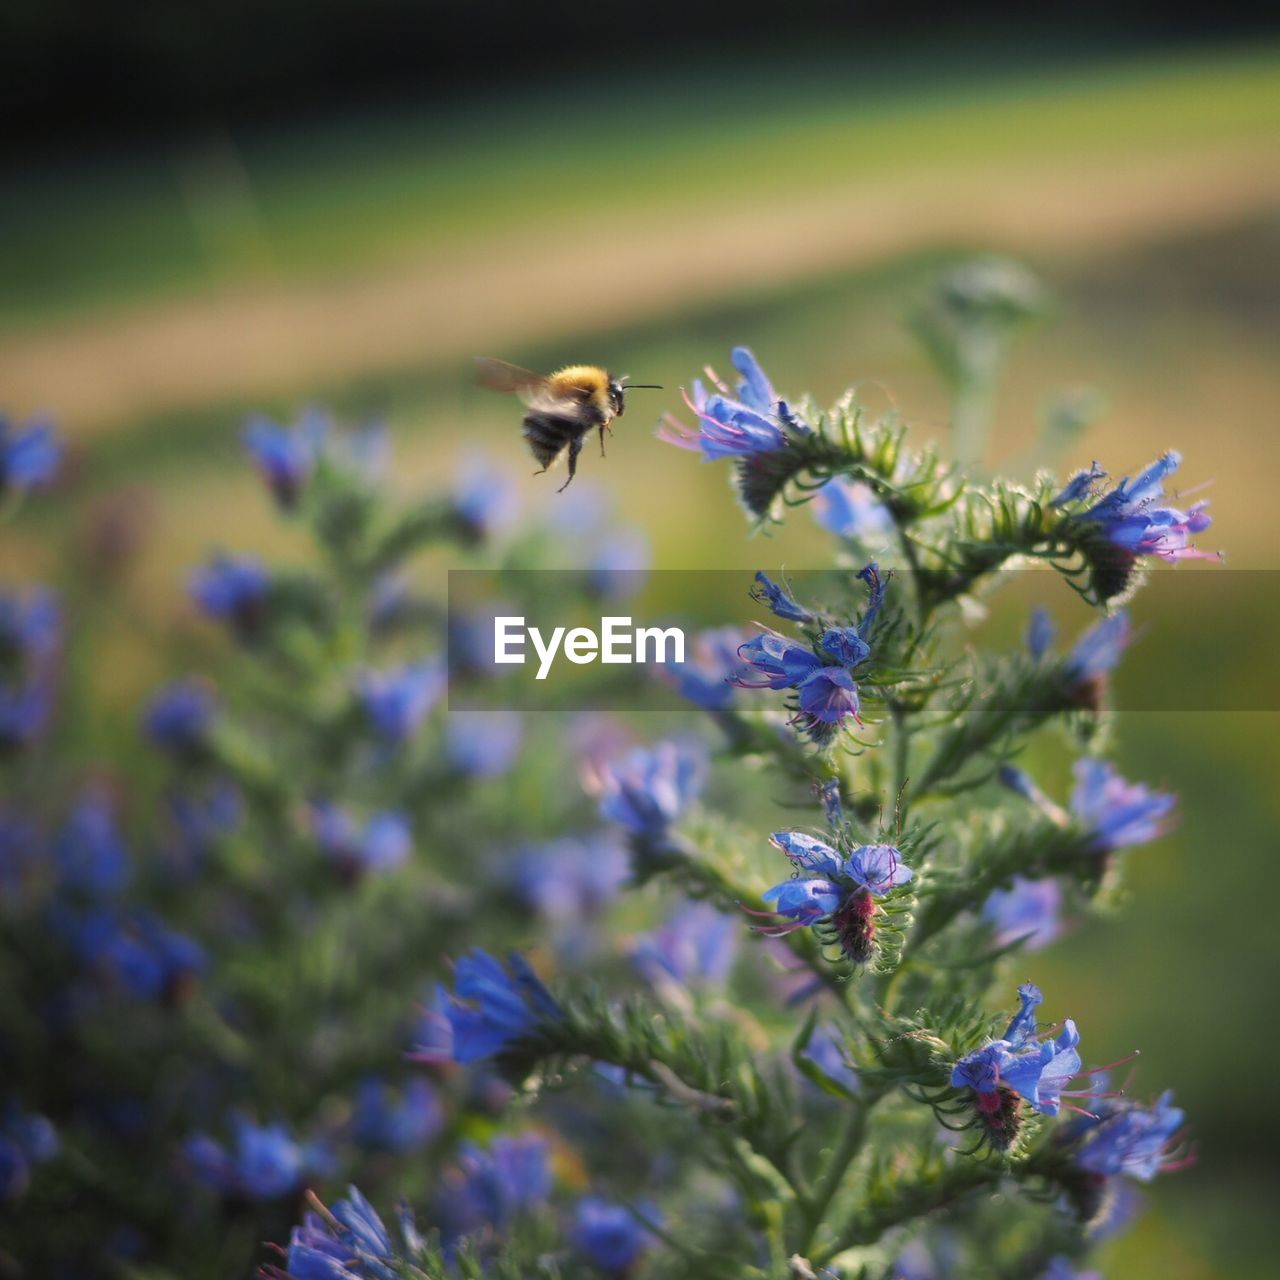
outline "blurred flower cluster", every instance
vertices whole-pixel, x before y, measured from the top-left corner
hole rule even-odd
[[[243,438],[268,502],[310,541],[307,556],[286,566],[246,548],[220,550],[189,572],[186,592],[212,660],[159,686],[137,710],[136,742],[93,764],[65,738],[83,719],[64,668],[88,644],[54,590],[33,584],[0,593],[0,1269],[31,1276],[260,1276],[281,1280],[847,1276],[1086,1277],[1084,1255],[1134,1214],[1129,1188],[1188,1161],[1183,1114],[1170,1096],[1133,1097],[1110,1064],[1084,1066],[1088,1013],[1042,1025],[1043,991],[1009,972],[1114,897],[1131,851],[1158,839],[1173,818],[1173,796],[1125,779],[1103,755],[1113,673],[1134,637],[1120,600],[1141,585],[1140,562],[1186,559],[1209,516],[1164,498],[1176,453],[1103,494],[1098,467],[1060,485],[969,478],[846,394],[830,408],[780,395],[750,350],[734,349],[732,385],[708,370],[686,397],[695,425],[664,424],[666,439],[731,466],[742,503],[757,522],[809,502],[840,569],[822,600],[762,571],[742,586],[783,628],[714,629],[659,677],[688,703],[662,736],[617,718],[450,709],[456,693],[500,689],[488,616],[443,607],[440,563],[571,570],[537,577],[540,607],[605,603],[630,593],[647,566],[647,544],[580,486],[544,521],[522,521],[500,469],[471,458],[445,491],[403,499],[388,484],[384,432],[342,429],[314,409],[289,426],[255,418]],[[948,278],[920,325],[963,405],[967,449],[976,442],[975,384],[1043,299],[1021,272],[992,261]],[[1048,615],[1032,617],[1022,649],[972,656],[963,618],[1014,556],[1044,560],[1102,614],[1061,654]],[[10,515],[55,477],[61,448],[49,427],[0,424],[0,482]],[[1059,805],[1049,755],[1017,761],[1034,740],[1069,755],[1075,790]]]

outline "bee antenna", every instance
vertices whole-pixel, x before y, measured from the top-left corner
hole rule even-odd
[[[639,389],[665,389],[661,384],[632,384],[628,383],[626,386],[626,390]]]

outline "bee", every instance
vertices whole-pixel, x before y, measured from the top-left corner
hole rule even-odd
[[[522,433],[535,459],[541,464],[540,475],[567,453],[568,477],[557,492],[562,492],[572,482],[585,437],[593,429],[598,429],[602,458],[605,454],[604,437],[614,419],[625,411],[625,392],[634,389],[663,389],[656,384],[628,384],[627,375],[615,378],[604,368],[586,365],[571,365],[544,376],[494,358],[477,357],[474,366],[479,383],[496,391],[518,395],[528,407],[522,421]]]

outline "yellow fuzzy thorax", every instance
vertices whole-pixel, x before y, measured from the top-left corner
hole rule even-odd
[[[610,376],[607,370],[596,366],[572,365],[563,368],[551,374],[547,380],[551,389],[556,395],[570,395],[575,389],[597,403],[602,409],[609,409],[609,386]]]

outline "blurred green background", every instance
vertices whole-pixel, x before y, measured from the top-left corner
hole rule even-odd
[[[555,503],[554,485],[526,477],[516,407],[469,385],[465,358],[483,352],[537,367],[589,359],[669,388],[633,402],[604,462],[586,452],[581,475],[611,494],[620,516],[644,525],[660,568],[820,567],[829,545],[803,512],[765,543],[750,535],[719,468],[653,440],[657,412],[681,407],[676,389],[738,342],[753,346],[782,391],[828,398],[855,381],[872,402],[897,402],[923,438],[946,436],[946,401],[900,322],[939,267],[974,249],[1013,252],[1039,273],[1058,299],[1058,315],[1021,344],[999,404],[996,454],[1008,458],[1031,440],[1049,393],[1085,383],[1103,389],[1110,407],[1062,466],[1099,460],[1119,474],[1176,445],[1187,483],[1213,480],[1214,541],[1238,570],[1280,568],[1274,493],[1280,465],[1280,43],[1252,40],[1142,48],[895,44],[866,50],[749,47],[721,57],[672,53],[648,67],[612,70],[607,57],[544,64],[557,74],[478,78],[420,100],[329,106],[252,123],[195,122],[83,146],[59,137],[11,165],[0,210],[0,398],[10,413],[53,410],[74,450],[69,477],[0,543],[0,573],[82,582],[75,610],[95,626],[89,743],[109,757],[132,739],[133,710],[195,630],[181,600],[182,571],[209,546],[289,552],[240,456],[238,424],[250,408],[287,415],[306,402],[388,419],[394,435],[396,483],[409,492],[449,474],[460,451],[483,450],[516,476],[529,509]],[[1273,1277],[1280,1109],[1266,1087],[1280,1038],[1280,933],[1273,922],[1280,798],[1272,778],[1280,739],[1275,711],[1122,713],[1116,751],[1123,772],[1182,794],[1177,833],[1132,859],[1128,913],[1084,928],[1030,965],[1059,1010],[1079,1018],[1096,1061],[1144,1049],[1134,1088],[1174,1087],[1194,1122],[1199,1164],[1155,1188],[1137,1231],[1105,1250],[1105,1274],[1131,1278]],[[1235,674],[1271,663],[1280,613],[1266,574],[1254,575],[1260,599],[1238,617],[1215,616],[1198,603],[1195,572],[1186,572],[1172,624],[1187,655],[1178,680],[1217,679],[1216,638],[1230,630]],[[128,577],[103,608],[84,569],[87,541],[134,525],[144,535]],[[1059,618],[1072,630],[1085,616],[1065,592]]]

